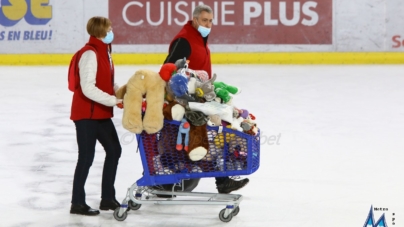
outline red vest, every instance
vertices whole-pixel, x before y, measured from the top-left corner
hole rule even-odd
[[[208,74],[210,79],[211,75],[211,62],[210,51],[207,42],[205,46],[204,40],[200,33],[192,25],[192,21],[188,21],[184,26],[180,32],[176,35],[170,45],[172,45],[173,41],[179,38],[183,38],[187,40],[191,47],[191,53],[188,59],[189,61],[189,68],[195,70],[205,70]]]
[[[100,40],[92,36],[91,35],[88,44],[92,46],[96,49],[97,53],[97,67],[96,82],[95,86],[99,89],[111,95],[114,95],[114,91],[113,87],[114,81],[114,67],[111,58],[111,63],[108,54],[108,48],[110,45],[104,43]],[[96,102],[89,99],[84,95],[80,86],[74,91],[71,109],[71,114],[70,119],[76,121],[74,120],[89,119],[107,119],[113,117],[113,107],[109,107]],[[77,57],[80,59],[81,55]]]

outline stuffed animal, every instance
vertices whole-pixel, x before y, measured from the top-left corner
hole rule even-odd
[[[231,99],[230,93],[231,94],[235,95],[240,93],[241,91],[241,89],[237,87],[228,85],[223,82],[216,82],[212,83],[214,84],[216,96],[220,97],[223,101],[223,102],[228,103]]]
[[[244,133],[255,136],[255,134],[256,136],[258,132],[258,128],[254,125],[249,125],[251,126],[250,129],[242,131],[244,132]]]
[[[176,74],[177,70],[176,66],[172,63],[165,63],[160,69],[159,75],[165,82],[169,82],[169,81],[174,74]],[[169,85],[164,88],[166,89],[165,94],[165,100],[169,101],[170,102],[174,100],[174,95],[171,90]]]
[[[164,63],[160,69],[159,74],[163,80],[167,82],[171,79],[172,75],[176,73],[177,69],[176,65],[172,63]]]
[[[214,126],[218,126],[222,125],[222,121],[219,115],[217,114],[213,114],[215,115],[210,115],[208,116],[208,120],[207,125],[214,127]]]
[[[250,113],[246,119],[253,123],[257,123],[255,122],[256,118],[253,114]]]
[[[222,120],[232,123],[233,121],[233,107],[229,105],[216,102],[209,102],[201,103],[193,102],[189,102],[188,104],[190,109],[194,111],[200,111],[204,113],[207,116],[215,114],[218,114]]]
[[[188,156],[191,161],[198,161],[204,158],[208,152],[209,146],[208,138],[207,134],[206,123],[200,126],[196,126],[191,124],[189,135],[189,149],[187,152]]]
[[[123,101],[125,106],[123,113],[122,123],[124,128],[134,133],[139,134],[144,130],[150,134],[155,133],[162,129],[164,119],[162,110],[164,102],[164,93],[165,83],[158,73],[150,70],[138,70],[128,81],[126,85],[120,88],[116,93],[116,97],[124,100]],[[146,96],[147,108],[142,122],[142,103],[144,94]]]
[[[185,109],[182,105],[175,101],[171,101],[173,102],[169,102],[163,109],[163,112],[164,118],[168,120],[172,120],[181,121],[184,117],[185,113]]]
[[[253,125],[247,122],[243,121],[240,125],[243,130],[243,132],[245,132],[251,130],[251,129],[253,126]]]
[[[204,82],[199,81],[199,79],[193,78],[191,78],[188,84],[188,90],[190,94],[194,94],[198,97],[204,98],[207,101],[213,101],[216,97],[215,90],[214,92],[215,86],[214,88],[213,83],[217,77],[215,73],[211,79]]]
[[[168,83],[170,87],[171,90],[176,97],[181,97],[186,94],[187,94],[188,88],[188,79],[183,75],[178,73],[171,77],[171,78]]]
[[[246,120],[245,118],[241,124],[242,129],[243,127],[243,132],[252,135],[257,135],[258,131],[258,128],[255,119],[256,119],[254,115],[250,113],[247,117]]]
[[[244,118],[245,120],[249,115],[249,111],[245,109],[240,109],[240,116]]]
[[[197,70],[189,69],[188,66],[190,61],[188,59],[187,61],[185,57],[182,59],[178,59],[175,63],[177,70],[181,70],[180,72],[188,77],[188,79],[193,78],[195,78],[202,82],[207,82],[205,81],[209,80],[209,76],[207,72],[203,70]]]
[[[184,117],[181,121],[181,125],[180,123],[177,139],[177,142],[176,149],[179,151],[183,149],[186,151],[188,151],[189,137],[190,125]],[[183,147],[182,140],[182,134],[185,134],[184,145]]]
[[[182,74],[178,73],[177,72],[170,80],[168,84],[172,93],[174,94],[175,100],[184,105],[187,105],[189,101],[190,102],[194,102],[196,100],[188,94],[188,80],[186,76]]]
[[[243,131],[243,128],[241,126],[241,121],[242,123],[244,119],[241,117],[237,118],[233,118],[233,122],[231,124],[231,128],[239,131]]]
[[[175,63],[176,69],[178,70],[184,68],[188,68],[188,66],[189,60],[186,60],[185,56],[183,59],[178,59]]]

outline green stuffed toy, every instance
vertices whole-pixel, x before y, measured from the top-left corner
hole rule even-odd
[[[231,99],[231,98],[230,94],[234,94],[232,95],[239,94],[241,91],[241,89],[237,87],[225,84],[224,82],[214,82],[213,84],[215,88],[214,90],[216,94],[216,96],[222,99],[224,103],[228,103]]]

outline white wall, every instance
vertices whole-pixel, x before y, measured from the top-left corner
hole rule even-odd
[[[404,29],[404,2],[400,0],[333,0],[332,5],[332,44],[286,44],[210,44],[212,52],[284,52],[331,51],[344,52],[353,51],[358,52],[403,51]],[[44,25],[30,24],[23,18],[12,26],[4,26],[4,18],[0,17],[0,54],[9,53],[73,53],[87,41],[88,37],[85,27],[87,20],[91,17],[97,15],[109,17],[108,0],[87,0],[83,1],[61,0],[42,0],[52,8],[52,16],[49,22]],[[168,44],[138,45],[121,45],[114,45],[114,52],[130,52],[161,53],[167,51]],[[37,31],[40,35],[48,32],[45,40],[35,38]],[[24,37],[24,33],[34,34],[28,38]],[[19,33],[21,37],[13,37],[14,32]],[[124,32],[118,29],[114,29],[115,33]],[[233,26],[236,31],[240,26]],[[0,9],[1,14],[5,4]],[[52,30],[52,37],[48,36]],[[140,36],[145,34],[135,33]],[[240,36],[246,35],[240,32]]]

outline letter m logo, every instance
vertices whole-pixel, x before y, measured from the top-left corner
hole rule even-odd
[[[373,211],[373,206],[371,206],[368,216],[363,227],[388,227],[386,221],[385,222],[385,217],[384,212],[382,215],[375,224],[375,221]]]

